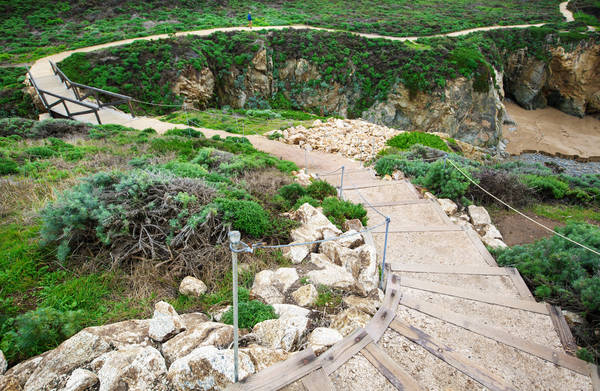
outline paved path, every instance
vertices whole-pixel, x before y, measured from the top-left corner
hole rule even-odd
[[[316,384],[341,390],[378,390],[399,388],[403,375],[409,376],[402,384],[425,389],[473,389],[485,384],[488,389],[502,389],[593,390],[592,381],[597,381],[597,370],[565,353],[565,347],[572,350],[561,326],[561,318],[545,305],[536,303],[515,269],[499,268],[474,231],[466,230],[450,221],[436,202],[423,199],[408,181],[382,182],[358,162],[336,155],[315,151],[309,153],[309,171],[325,173],[345,165],[347,174],[344,178],[344,196],[352,201],[384,206],[369,210],[370,226],[384,220],[380,213],[391,217],[387,254],[392,272],[399,277],[397,284],[401,294],[388,304],[396,323],[387,323],[375,340],[378,344],[369,350],[358,350],[344,358],[344,364],[325,374],[329,380],[324,383],[305,381],[303,386],[311,389]],[[128,43],[140,39],[161,39],[165,34],[110,43],[57,54],[37,61],[30,70],[42,88],[62,93],[68,93],[52,73],[48,60],[59,61],[75,52],[85,52]],[[145,117],[133,118],[117,110],[102,109],[100,114],[104,123],[116,123],[139,129],[151,127],[161,133],[172,127],[185,127]],[[304,166],[306,155],[298,146],[288,145],[259,136],[249,136],[250,141],[260,149]],[[217,31],[240,31],[248,28],[239,27],[187,32],[176,35],[207,35]],[[385,234],[379,229],[373,235],[380,256],[383,251]],[[531,27],[526,26],[496,26],[447,34],[453,36],[493,28]],[[396,38],[367,34],[356,34],[367,37],[400,40],[413,40],[417,37]],[[226,132],[197,128],[209,137],[216,134],[227,136]],[[277,26],[260,29],[313,28],[308,26]],[[324,177],[332,183],[338,184],[340,179],[337,174]],[[489,375],[498,380],[489,384]],[[376,365],[383,361],[393,366]],[[93,117],[81,119],[93,122]]]

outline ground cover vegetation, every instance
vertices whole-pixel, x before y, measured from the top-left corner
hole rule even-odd
[[[187,111],[178,111],[164,116],[161,120],[174,123],[186,124],[193,126],[218,130],[222,130],[236,134],[261,134],[275,130],[283,130],[287,128],[302,125],[306,127],[310,126],[315,119],[326,119],[317,115],[296,110],[274,109],[233,109],[227,106],[220,109],[211,109],[200,111],[195,110]]]
[[[24,91],[25,87],[24,82],[26,73],[26,69],[22,67],[0,68],[0,118],[11,117],[38,118],[38,112],[33,103],[31,96]]]
[[[182,0],[170,2],[150,1],[89,1],[73,0],[41,3],[31,0],[16,2],[4,0],[0,2],[0,13],[5,16],[0,24],[0,45],[5,49],[0,56],[0,61],[17,63],[29,61],[67,49],[84,47],[128,38],[218,27],[247,25],[246,14],[251,10],[255,26],[301,24],[353,31],[398,36],[428,35],[484,26],[562,21],[557,0],[537,0],[524,3],[517,0],[491,0],[483,4],[462,0],[450,2],[435,0],[401,1],[328,1],[318,0],[268,1],[264,0],[244,1],[235,0],[213,1]]]
[[[345,33],[290,30],[258,32],[216,33],[206,37],[189,36],[155,41],[139,41],[131,44],[88,53],[76,53],[58,64],[72,80],[136,97],[141,100],[166,104],[182,103],[183,98],[173,93],[173,86],[180,75],[191,68],[197,71],[208,68],[215,77],[215,92],[207,104],[211,107],[222,107],[229,102],[231,91],[246,93],[245,109],[291,109],[309,111],[322,115],[340,114],[307,96],[322,96],[333,90],[348,97],[347,117],[358,117],[376,102],[385,100],[394,86],[401,82],[414,96],[420,92],[438,93],[443,100],[442,91],[448,81],[462,76],[473,79],[475,91],[485,92],[494,84],[492,66],[501,71],[508,56],[516,50],[526,48],[530,56],[550,59],[549,47],[560,44],[568,51],[583,41],[598,40],[598,34],[588,33],[582,24],[572,23],[537,28],[481,32],[455,38],[444,37],[421,39],[416,44],[379,39],[365,39]],[[272,60],[273,89],[267,94],[249,87],[247,79],[256,53],[266,47],[268,57]],[[310,77],[297,79],[283,70],[291,60],[306,60]],[[176,108],[141,105],[142,110],[152,114],[165,114]],[[316,74],[312,74],[311,67],[315,67]],[[181,121],[182,113],[175,117]]]
[[[596,0],[574,0],[569,2],[568,9],[572,11],[574,16],[575,20],[586,24],[590,26],[600,27],[600,2]]]
[[[516,161],[495,162],[491,160],[482,162],[468,159],[461,155],[433,148],[441,141],[431,137],[404,136],[402,140],[418,139],[428,145],[415,144],[407,148],[388,147],[382,151],[373,166],[379,175],[389,175],[399,169],[416,184],[442,198],[450,198],[460,204],[499,205],[495,200],[473,184],[448,162],[449,159],[457,165],[482,187],[511,205],[567,223],[566,227],[556,228],[561,234],[600,252],[600,229],[597,224],[600,213],[600,174],[586,174],[575,177],[561,173],[557,167]],[[600,325],[600,302],[598,302],[600,257],[558,236],[553,236],[530,244],[492,251],[500,265],[517,267],[538,299],[542,299],[583,315],[585,323],[572,327],[579,344],[586,347],[579,352],[581,358],[598,361],[600,357],[600,339],[595,332]],[[389,144],[407,146],[397,139],[390,139]]]
[[[296,165],[256,150],[247,139],[239,137],[207,137],[194,129],[173,129],[159,136],[152,128],[140,131],[116,125],[91,125],[65,120],[37,121],[19,118],[3,118],[0,122],[0,346],[12,364],[53,347],[83,327],[150,315],[154,301],[167,300],[179,311],[205,311],[231,303],[230,256],[226,240],[229,228],[240,230],[246,242],[285,243],[290,241],[289,233],[298,223],[280,215],[294,207],[281,199],[280,192],[292,183],[291,171],[297,169]],[[252,286],[254,274],[260,270],[289,264],[280,251],[265,249],[241,256],[240,261],[250,266],[240,276],[240,286],[247,290]],[[177,294],[178,283],[187,274],[203,279],[209,289],[207,295],[197,298]],[[272,308],[247,299],[243,300],[248,325],[274,316]],[[316,182],[302,190],[319,200],[326,200],[336,191],[324,183]],[[348,205],[332,205],[327,214],[338,221],[355,216],[347,213]]]

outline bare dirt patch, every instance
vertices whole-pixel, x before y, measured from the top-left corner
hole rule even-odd
[[[492,219],[492,223],[496,226],[503,236],[505,243],[509,246],[520,245],[534,242],[543,238],[551,237],[553,234],[516,213],[509,210],[503,210],[495,208],[489,208],[488,211]],[[550,228],[561,227],[566,224],[544,217],[530,213],[526,213],[526,215],[546,226]]]

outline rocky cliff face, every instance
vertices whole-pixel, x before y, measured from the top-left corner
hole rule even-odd
[[[536,58],[523,49],[516,52],[509,56],[505,69],[504,87],[508,96],[512,97],[522,106],[528,109],[542,108],[548,106],[553,106],[566,113],[581,117],[587,114],[593,114],[600,113],[600,44],[588,44],[584,42],[572,51],[567,51],[562,47],[552,48],[550,61],[541,60]]]

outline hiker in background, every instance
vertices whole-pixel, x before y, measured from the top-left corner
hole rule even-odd
[[[247,17],[249,25],[248,23],[248,25],[251,30],[252,26],[252,17],[250,12],[248,12],[248,16]]]

